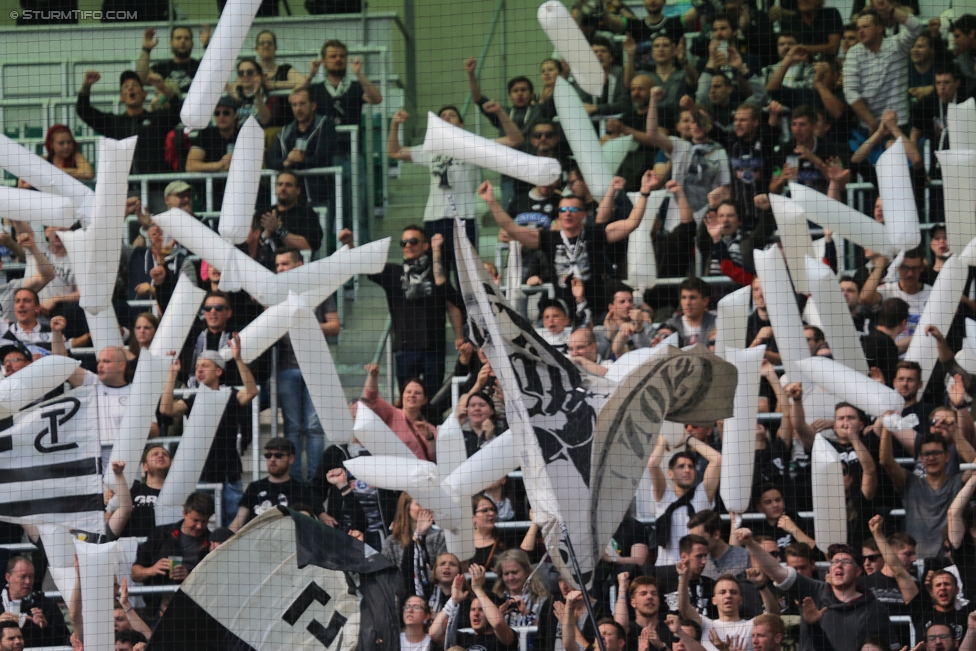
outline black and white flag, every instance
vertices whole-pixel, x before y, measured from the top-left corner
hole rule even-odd
[[[50,522],[96,534],[104,530],[104,507],[101,476],[99,471],[100,449],[97,425],[97,402],[94,387],[80,387],[67,394],[47,401],[13,416],[11,426],[0,432],[0,516],[18,518],[30,523]]]
[[[148,651],[227,651],[280,651],[298,649],[340,651],[397,651],[399,647],[399,620],[394,589],[398,570],[390,561],[361,542],[312,518],[281,507],[263,513],[207,556],[180,586],[151,640]]]
[[[473,341],[484,349],[505,393],[506,415],[515,440],[527,493],[551,557],[564,579],[576,583],[569,564],[569,553],[559,525],[566,525],[585,583],[589,584],[596,564],[630,504],[664,419],[701,425],[731,416],[737,370],[701,346],[687,351],[665,346],[617,383],[585,372],[547,343],[503,298],[458,224],[455,233],[459,277]]]

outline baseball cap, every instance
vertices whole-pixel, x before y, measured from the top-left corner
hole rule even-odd
[[[211,361],[217,365],[222,370],[226,370],[226,362],[217,351],[209,350],[203,350],[197,358],[197,362],[202,359]]]
[[[126,70],[121,73],[119,82],[121,87],[124,83],[129,80],[134,80],[138,83],[141,88],[144,87],[141,79],[138,74],[132,70]]]
[[[3,360],[10,352],[17,352],[21,354],[29,361],[33,360],[32,352],[22,343],[18,341],[12,341],[0,346],[0,364]]]
[[[216,105],[218,107],[222,106],[230,108],[236,110],[238,109],[238,104],[230,95],[225,95],[220,97]]]
[[[192,192],[192,188],[186,181],[173,181],[166,186],[164,192],[164,198],[175,194],[180,194],[188,191]]]

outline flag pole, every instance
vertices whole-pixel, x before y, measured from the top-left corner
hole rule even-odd
[[[564,538],[569,556],[577,582],[583,594],[583,601],[586,607],[587,613],[593,625],[594,629],[596,642],[600,651],[606,651],[604,641],[599,633],[597,622],[586,588],[580,567],[575,554],[565,522],[560,522],[560,529]]]

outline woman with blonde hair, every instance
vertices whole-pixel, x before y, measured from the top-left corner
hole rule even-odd
[[[549,596],[548,592],[539,579],[533,574],[529,559],[526,553],[520,549],[510,549],[497,554],[495,558],[494,571],[497,577],[493,589],[494,594],[504,600],[499,607],[510,627],[531,626],[536,624]]]
[[[432,511],[423,507],[404,491],[400,496],[391,529],[391,535],[383,541],[382,554],[398,566],[407,594],[421,596],[426,601],[431,596],[434,586],[431,580],[432,561],[447,551],[444,535],[442,531],[430,531],[434,521]]]

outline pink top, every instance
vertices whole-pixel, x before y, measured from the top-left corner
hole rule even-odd
[[[402,409],[397,408],[380,397],[378,389],[364,388],[364,401],[413,453],[418,459],[435,462],[437,458],[432,454],[428,455],[427,443],[425,434],[417,431],[415,423],[409,419]],[[437,431],[431,423],[424,423],[430,429],[436,441]]]

